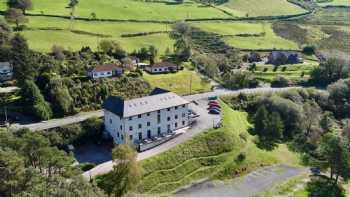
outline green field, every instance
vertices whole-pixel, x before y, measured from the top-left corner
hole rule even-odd
[[[186,1],[182,4],[174,4],[174,1],[169,0],[154,2],[150,2],[130,0],[84,0],[79,2],[76,9],[76,16],[78,17],[91,18],[91,13],[95,13],[98,19],[113,19],[132,20],[130,19],[139,20],[176,20],[190,18],[200,18],[223,17],[229,17],[228,15],[219,10],[196,3],[192,1]],[[67,9],[68,1],[66,0],[33,0],[33,9],[29,13],[53,15],[68,16],[71,10]],[[6,6],[3,4],[8,0],[1,0],[3,10]]]
[[[28,40],[30,48],[45,52],[49,52],[54,44],[62,46],[67,49],[78,50],[85,46],[89,46],[93,49],[96,49],[99,41],[104,40],[114,40],[120,43],[124,49],[130,52],[136,49],[153,45],[157,47],[161,55],[167,48],[172,49],[173,41],[166,33],[135,37],[121,37],[122,34],[126,34],[153,31],[165,31],[170,28],[167,24],[151,23],[105,22],[81,21],[77,20],[72,23],[69,20],[57,18],[43,17],[29,17],[29,21],[27,24],[27,29],[21,32]]]
[[[303,64],[282,65],[277,68],[278,69],[274,71],[274,66],[272,65],[261,65],[257,66],[257,70],[254,72],[255,76],[259,79],[267,82],[271,82],[277,76],[283,76],[291,80],[293,80],[308,79],[310,72],[320,64],[317,61],[311,60],[306,59]],[[304,77],[301,77],[301,76],[304,71]],[[285,66],[285,71],[284,69]]]
[[[190,94],[190,89],[191,77],[192,79],[192,89],[191,94],[199,93],[203,92],[207,92],[211,90],[211,86],[209,82],[201,78],[196,72],[187,70],[185,68],[185,70],[177,72],[178,73],[158,74],[149,74],[145,72],[143,76],[145,80],[149,82],[150,83],[152,87],[158,87],[170,90],[171,91],[181,95],[186,95]]]
[[[298,49],[298,45],[294,42],[282,38],[276,35],[273,31],[271,23],[259,23],[237,22],[204,22],[200,23],[194,23],[193,25],[205,31],[213,32],[214,33],[225,36],[223,39],[230,45],[237,48],[244,49]],[[249,36],[242,36],[237,34],[252,34]],[[259,34],[261,35],[254,35]]]
[[[350,6],[350,0],[330,0],[332,1],[321,3],[317,3],[321,6]]]
[[[139,192],[151,194],[158,193],[170,192],[181,186],[188,184],[196,180],[207,177],[214,178],[232,178],[246,173],[259,167],[276,163],[286,163],[294,165],[298,165],[299,160],[297,155],[289,151],[285,145],[281,145],[273,151],[265,151],[258,148],[252,141],[253,137],[250,136],[247,131],[249,126],[246,113],[232,110],[228,105],[222,103],[223,119],[223,127],[218,129],[211,129],[172,149],[142,162],[144,170],[144,175],[142,180],[138,187]],[[246,155],[245,160],[238,160],[237,156],[241,153]]]
[[[286,15],[299,14],[307,11],[300,7],[290,3],[286,0],[229,0],[228,2],[220,6],[222,7],[231,9],[235,11],[234,14],[238,12],[241,16],[267,16]],[[230,10],[224,9],[228,12]]]

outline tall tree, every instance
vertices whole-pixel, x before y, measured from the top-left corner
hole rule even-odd
[[[136,160],[137,155],[136,151],[132,149],[129,145],[125,144],[123,145],[119,145],[114,149],[112,154],[114,163],[113,171],[106,175],[102,182],[99,185],[105,190],[108,195],[114,194],[116,196],[123,196],[129,191],[135,188],[141,177],[141,168],[138,164]]]
[[[1,19],[0,20],[0,46],[4,45],[4,44],[8,43],[8,42],[10,39],[12,29],[11,28],[6,22],[5,20]]]
[[[29,21],[27,19],[21,10],[19,9],[13,8],[9,8],[6,12],[5,14],[5,18],[8,23],[11,23],[16,25],[16,30],[18,30],[20,29],[20,25],[25,23]]]
[[[156,60],[158,53],[158,49],[153,45],[151,45],[150,47],[149,45],[148,52],[149,50],[150,64],[154,64]]]
[[[72,30],[72,26],[75,18],[75,14],[76,6],[78,5],[79,1],[77,0],[70,0],[70,1],[68,5],[68,6],[71,10],[70,14],[71,20],[70,30],[71,28]]]
[[[324,163],[326,167],[330,168],[330,178],[334,180],[336,185],[341,176],[344,180],[348,180],[350,177],[350,151],[349,142],[347,139],[332,133],[328,133],[322,138],[319,149],[319,154],[321,158],[325,163]]]
[[[269,115],[267,110],[264,106],[260,106],[262,107],[259,107],[254,117],[254,130],[256,134],[261,135],[263,134],[263,132],[268,125],[268,115]]]
[[[36,85],[32,80],[26,80],[21,88],[21,90],[20,94],[22,98],[22,101],[25,105],[27,107],[28,113],[31,113],[36,117],[42,120],[47,120],[51,118],[52,116],[52,111],[49,105],[45,100],[39,89]]]
[[[33,5],[32,6],[32,1],[30,0],[8,0],[7,3],[8,7],[13,8],[19,9],[23,11],[22,12],[24,15],[26,12],[26,10],[28,10],[32,9]]]

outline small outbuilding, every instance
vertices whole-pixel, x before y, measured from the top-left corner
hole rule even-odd
[[[267,64],[279,65],[290,64],[295,64],[302,63],[302,59],[299,54],[300,53],[289,51],[274,51],[272,52],[271,52],[268,58],[268,60]]]
[[[157,74],[155,73],[160,73],[177,72],[178,70],[178,66],[176,64],[169,62],[159,62],[145,67],[145,70],[150,73]]]
[[[103,78],[115,76],[119,76],[123,74],[124,70],[123,69],[120,65],[114,64],[103,64],[95,66],[92,70],[88,72],[88,76],[92,78],[93,79]]]

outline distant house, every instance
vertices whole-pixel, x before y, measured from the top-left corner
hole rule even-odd
[[[271,52],[268,58],[268,60],[267,64],[279,65],[290,64],[297,64],[302,62],[302,60],[299,54],[300,53],[295,52],[283,51],[275,51]]]
[[[13,66],[8,62],[0,62],[0,81],[4,81],[11,80],[13,77]]]
[[[160,62],[152,65],[146,66],[145,69],[147,72],[157,74],[155,73],[160,73],[177,72],[178,70],[178,69],[177,65],[169,62]]]
[[[120,66],[116,64],[100,64],[102,65],[98,65],[91,70],[88,74],[90,77],[94,79],[103,78],[109,77],[116,76],[123,74],[123,68]]]
[[[133,70],[137,67],[138,67],[139,62],[140,64],[140,59],[134,56],[129,56],[127,57],[126,57],[122,59],[123,67],[124,68],[129,70]]]

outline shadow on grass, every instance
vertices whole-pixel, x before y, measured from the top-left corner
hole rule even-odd
[[[322,175],[318,175],[320,176],[313,176],[311,177],[311,181],[307,183],[306,189],[309,194],[309,196],[314,197],[346,197],[344,188],[340,185],[335,183],[334,181],[327,177]]]

